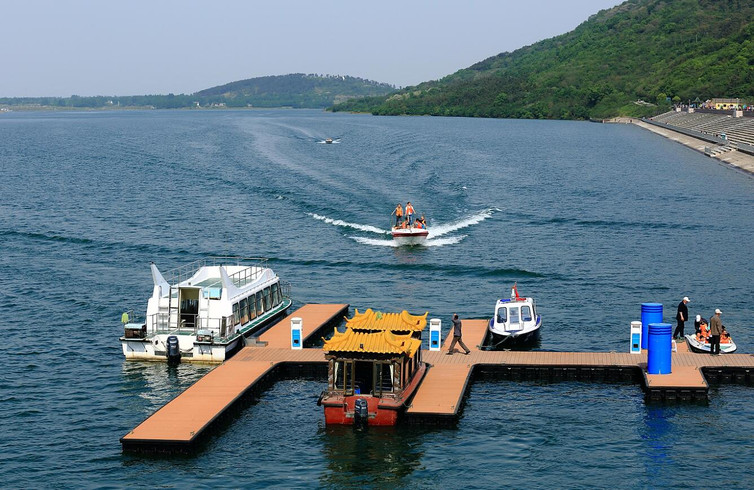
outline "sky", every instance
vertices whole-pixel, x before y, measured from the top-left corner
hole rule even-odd
[[[597,12],[621,4],[620,0],[318,0],[73,0],[0,0],[0,97],[185,94],[247,78],[294,73],[310,73],[354,76],[402,87],[435,80],[487,58],[570,31]]]

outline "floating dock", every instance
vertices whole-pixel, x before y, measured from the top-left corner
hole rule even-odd
[[[466,356],[459,346],[453,355],[446,355],[452,336],[446,338],[441,351],[423,351],[423,360],[431,365],[426,376],[406,411],[406,421],[410,423],[454,423],[462,412],[464,398],[475,376],[488,374],[495,377],[515,380],[526,379],[639,382],[645,392],[647,401],[706,401],[708,393],[708,380],[754,384],[754,356],[747,354],[729,354],[713,356],[688,352],[685,343],[678,343],[677,352],[672,352],[672,373],[662,375],[647,375],[647,351],[640,354],[605,352],[486,351],[481,348],[487,334],[487,320],[463,320],[463,340],[472,352]],[[348,304],[332,305],[306,305],[260,335],[258,345],[244,347],[232,358],[216,368],[152,415],[121,439],[123,450],[138,452],[190,452],[211,434],[213,427],[246,400],[256,398],[281,375],[290,375],[290,370],[319,377],[326,377],[327,365],[322,348],[306,348],[308,339],[319,333],[329,336],[323,327],[336,325],[347,314]],[[303,318],[303,350],[290,350],[290,320],[295,317]]]
[[[140,452],[187,452],[208,436],[211,428],[234,407],[245,399],[252,398],[267,388],[270,375],[274,373],[281,363],[292,363],[301,364],[312,363],[325,364],[325,358],[321,348],[290,350],[290,319],[296,317],[303,318],[303,330],[302,341],[305,346],[308,339],[329,325],[336,325],[348,313],[348,304],[307,304],[260,335],[259,343],[267,342],[267,347],[244,347],[229,360],[211,371],[140,424],[120,440],[124,450]]]

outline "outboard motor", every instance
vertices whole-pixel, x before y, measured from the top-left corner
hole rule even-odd
[[[179,341],[177,336],[172,335],[167,338],[167,357],[168,363],[173,363],[177,364],[181,362],[181,354],[179,345]]]
[[[368,407],[367,400],[363,398],[359,398],[355,400],[354,409],[354,427],[358,429],[365,429],[368,425]]]

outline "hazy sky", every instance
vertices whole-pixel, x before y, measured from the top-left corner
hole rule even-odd
[[[620,4],[621,0],[385,0],[379,1],[347,0],[270,0],[266,2],[246,0],[0,0],[0,97],[94,95],[122,95],[188,93],[242,79],[292,73],[342,74],[405,86],[439,78],[494,55],[570,31],[598,11]]]

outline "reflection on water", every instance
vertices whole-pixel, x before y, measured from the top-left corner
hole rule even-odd
[[[195,364],[183,363],[175,365],[159,362],[135,362],[123,361],[122,369],[124,388],[128,393],[136,393],[138,397],[138,405],[151,412],[160,407],[186,389],[214,368],[214,365]]]
[[[320,431],[319,435],[328,470],[320,476],[320,483],[327,486],[368,485],[378,485],[388,487],[405,483],[405,478],[421,467],[421,462],[424,452],[422,447],[420,433],[407,427],[371,427],[365,430],[356,430],[350,426],[328,426]]]

